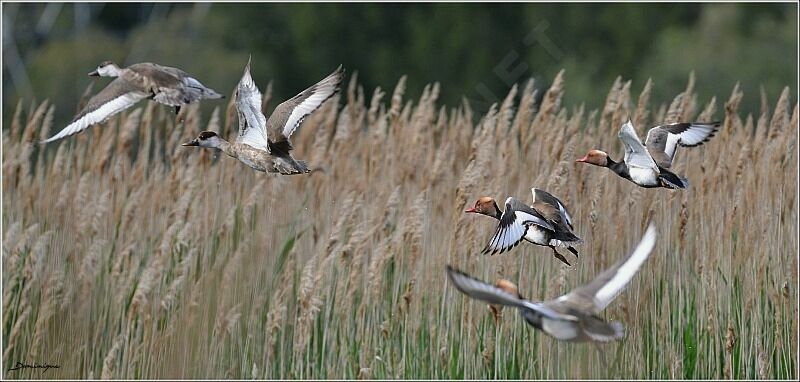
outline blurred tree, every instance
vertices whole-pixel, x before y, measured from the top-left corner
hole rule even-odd
[[[702,103],[713,95],[724,99],[738,80],[748,94],[742,109],[757,112],[760,102],[754,95],[762,84],[773,101],[785,86],[797,83],[797,4],[308,4],[147,3],[143,4],[90,3],[77,7],[73,4],[3,4],[4,29],[3,104],[6,125],[19,98],[50,98],[57,105],[56,126],[70,120],[78,98],[90,81],[84,74],[106,58],[126,65],[144,60],[180,67],[200,78],[207,85],[229,95],[236,83],[249,54],[253,57],[253,75],[261,88],[274,81],[275,97],[287,98],[326,75],[341,63],[352,74],[358,72],[358,80],[369,93],[376,85],[391,91],[402,74],[408,74],[408,94],[415,97],[427,83],[438,82],[442,85],[441,102],[453,105],[466,98],[480,111],[504,97],[511,85],[533,76],[542,90],[562,67],[566,69],[566,104],[600,107],[612,82],[618,76],[633,80],[636,93],[650,76],[655,84],[652,102],[665,103],[683,89],[690,71],[695,70]],[[109,81],[102,78],[95,87],[95,92]],[[209,102],[204,111],[217,105]]]

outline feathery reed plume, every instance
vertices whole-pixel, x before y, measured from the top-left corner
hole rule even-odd
[[[648,106],[653,83],[652,78],[648,78],[648,79],[639,96],[636,109],[633,115],[634,126],[643,126],[647,124],[649,111]]]
[[[8,345],[5,349],[3,355],[4,360],[10,359],[9,357],[12,353],[18,343],[17,339],[19,336],[24,324],[28,322],[28,317],[31,312],[31,305],[26,305],[20,309],[22,309],[21,313],[17,316],[11,329],[10,333],[8,337]]]
[[[544,127],[549,125],[553,118],[556,116],[561,105],[561,101],[564,93],[564,71],[562,68],[558,73],[554,79],[552,84],[545,94],[537,114],[532,124],[533,131],[545,131]],[[525,150],[528,148],[536,134],[530,134],[522,146]]]
[[[731,322],[728,323],[725,339],[725,353],[726,353],[724,366],[724,370],[723,372],[725,379],[731,379],[733,376],[733,350],[736,343],[736,336]]]
[[[789,87],[785,87],[782,92],[776,105],[770,125],[768,140],[774,142],[779,135],[783,127],[788,125],[790,109],[791,108],[789,99],[790,95],[790,91]]]
[[[398,81],[397,85],[396,85],[392,95],[390,107],[388,114],[389,119],[395,124],[399,116],[403,103],[403,96],[405,92],[406,88],[406,84],[407,76],[403,74]]]
[[[176,276],[170,284],[164,297],[161,302],[162,308],[167,311],[171,310],[174,306],[179,295],[183,289],[191,267],[191,265],[197,255],[198,250],[195,248],[191,248],[188,252],[181,260],[177,267],[177,272]]]
[[[17,103],[14,113],[12,117],[8,135],[11,141],[15,142],[20,140],[21,128],[21,115],[23,107],[22,99],[20,98]]]
[[[104,248],[108,243],[102,239],[96,239],[88,249],[82,260],[78,276],[82,283],[86,291],[90,291],[94,281],[98,274],[99,269],[99,264],[102,260]]]
[[[313,322],[321,309],[322,301],[317,294],[317,288],[321,277],[317,270],[317,258],[312,256],[307,262],[302,271],[298,289],[298,298],[297,303],[298,309],[294,343],[293,348],[295,356],[299,356],[307,347],[309,343],[311,335]]]
[[[111,348],[105,357],[103,361],[103,366],[100,379],[106,380],[114,378],[119,361],[117,359],[124,346],[125,346],[126,338],[124,335],[120,334],[115,339]]]
[[[37,134],[37,130],[39,130],[44,116],[48,109],[49,101],[45,99],[36,109],[32,116],[28,120],[25,127],[21,140],[22,142],[33,143]]]
[[[41,299],[39,309],[34,327],[34,332],[33,343],[31,349],[31,357],[36,358],[41,355],[39,351],[43,343],[46,336],[46,327],[50,320],[56,313],[60,306],[64,288],[64,276],[63,272],[59,270],[52,273],[48,279],[43,290],[44,294]]]
[[[618,76],[615,80],[610,89],[601,112],[600,113],[600,119],[598,123],[599,132],[601,136],[606,132],[615,128],[611,123],[611,118],[618,108],[618,102],[619,94],[623,84],[621,76]]]
[[[531,79],[527,81],[522,93],[517,112],[514,117],[514,120],[512,124],[512,132],[516,131],[519,142],[526,142],[528,138],[530,128],[535,110],[535,101],[537,92],[534,86],[534,80]]]

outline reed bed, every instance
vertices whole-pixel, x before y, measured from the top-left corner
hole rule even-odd
[[[146,102],[86,132],[43,148],[32,143],[60,127],[48,102],[18,105],[11,125],[3,128],[3,377],[8,378],[639,378],[797,378],[798,298],[797,109],[787,87],[774,105],[764,100],[762,114],[742,116],[736,111],[743,94],[736,86],[726,98],[701,100],[693,93],[693,77],[671,103],[650,100],[650,81],[637,97],[630,81],[616,80],[602,110],[563,107],[563,71],[548,90],[537,89],[531,80],[485,113],[478,113],[466,102],[452,109],[436,104],[440,86],[432,83],[416,100],[405,94],[404,77],[395,89],[367,92],[353,79],[334,100],[307,119],[294,138],[298,158],[308,159],[317,172],[289,177],[254,172],[231,158],[178,145],[206,128],[232,138],[237,123],[232,103],[203,118],[197,106],[187,107],[182,123],[165,107]],[[527,326],[512,309],[497,312],[458,293],[446,280],[445,264],[451,264],[488,281],[504,277],[516,282],[526,298],[551,299],[586,281],[632,249],[651,216],[660,234],[653,254],[625,292],[603,314],[626,324],[625,340],[603,346],[610,368],[604,369],[594,346],[560,343]],[[724,128],[703,147],[679,150],[674,168],[693,182],[687,191],[637,188],[606,170],[574,163],[587,149],[602,148],[618,159],[623,152],[616,130],[630,116],[642,135],[651,124],[689,120],[724,120]],[[494,229],[494,220],[462,213],[480,196],[529,198],[533,185],[559,196],[570,208],[584,243],[572,267],[561,266],[545,248],[523,245],[496,257],[479,254]],[[59,369],[7,371],[17,362],[58,365]],[[540,106],[534,103],[538,91],[546,91]]]

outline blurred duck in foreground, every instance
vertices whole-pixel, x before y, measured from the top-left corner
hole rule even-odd
[[[612,160],[605,151],[597,150],[590,150],[584,157],[575,161],[608,168],[620,176],[642,187],[648,188],[661,187],[672,189],[683,189],[689,186],[688,180],[675,174],[670,170],[677,146],[690,147],[698,146],[707,141],[717,132],[720,126],[720,122],[703,123],[705,122],[677,123],[653,127],[648,132],[644,145],[636,134],[630,119],[620,129],[618,136],[625,146],[625,153],[623,162],[619,163]]]
[[[656,233],[654,226],[650,224],[640,242],[631,254],[622,259],[588,283],[575,289],[569,293],[553,300],[539,302],[527,300],[522,297],[514,284],[506,280],[500,280],[496,286],[485,283],[447,265],[448,277],[453,285],[461,292],[472,298],[496,305],[516,307],[526,322],[557,340],[576,342],[608,342],[624,338],[624,326],[618,322],[607,322],[598,315],[621,293],[651,253],[655,243]]]
[[[250,62],[249,60],[235,94],[235,99],[239,122],[239,133],[236,141],[232,143],[221,138],[215,131],[202,131],[197,138],[183,144],[183,146],[194,146],[221,150],[226,154],[259,171],[289,175],[306,173],[310,172],[305,161],[294,159],[289,152],[294,148],[289,139],[305,118],[316,110],[337,92],[345,71],[340,66],[326,78],[276,107],[268,120],[261,111],[262,97],[250,74]]]
[[[492,217],[500,221],[498,226],[483,253],[501,253],[514,247],[524,240],[537,245],[546,246],[551,248],[555,257],[567,265],[572,265],[557,251],[556,247],[565,247],[577,257],[579,252],[571,245],[580,243],[581,239],[572,232],[573,228],[571,217],[567,209],[559,199],[543,190],[532,188],[533,200],[533,205],[529,206],[517,199],[510,197],[505,201],[505,211],[501,211],[493,197],[482,197],[477,200],[474,207],[467,209],[466,213],[476,213]]]
[[[176,115],[180,110],[181,105],[193,103],[203,99],[216,99],[225,97],[206,87],[196,79],[180,69],[160,65],[152,63],[142,63],[134,64],[126,68],[121,68],[111,61],[105,61],[87,75],[92,76],[117,77],[101,91],[90,99],[85,107],[75,116],[70,124],[54,136],[41,143],[52,142],[82,131],[94,124],[99,123],[145,99],[150,99],[163,104],[175,107]]]

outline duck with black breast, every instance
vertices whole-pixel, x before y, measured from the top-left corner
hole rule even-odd
[[[677,147],[694,147],[702,144],[710,139],[718,131],[721,122],[703,122],[677,123],[653,127],[649,130],[644,145],[640,140],[633,127],[632,123],[629,119],[619,131],[618,136],[625,146],[625,153],[623,162],[617,162],[611,159],[606,152],[599,150],[591,150],[582,158],[575,161],[608,168],[618,175],[644,188],[650,188],[661,187],[671,189],[684,189],[688,187],[689,183],[687,179],[677,175],[670,170]]]

